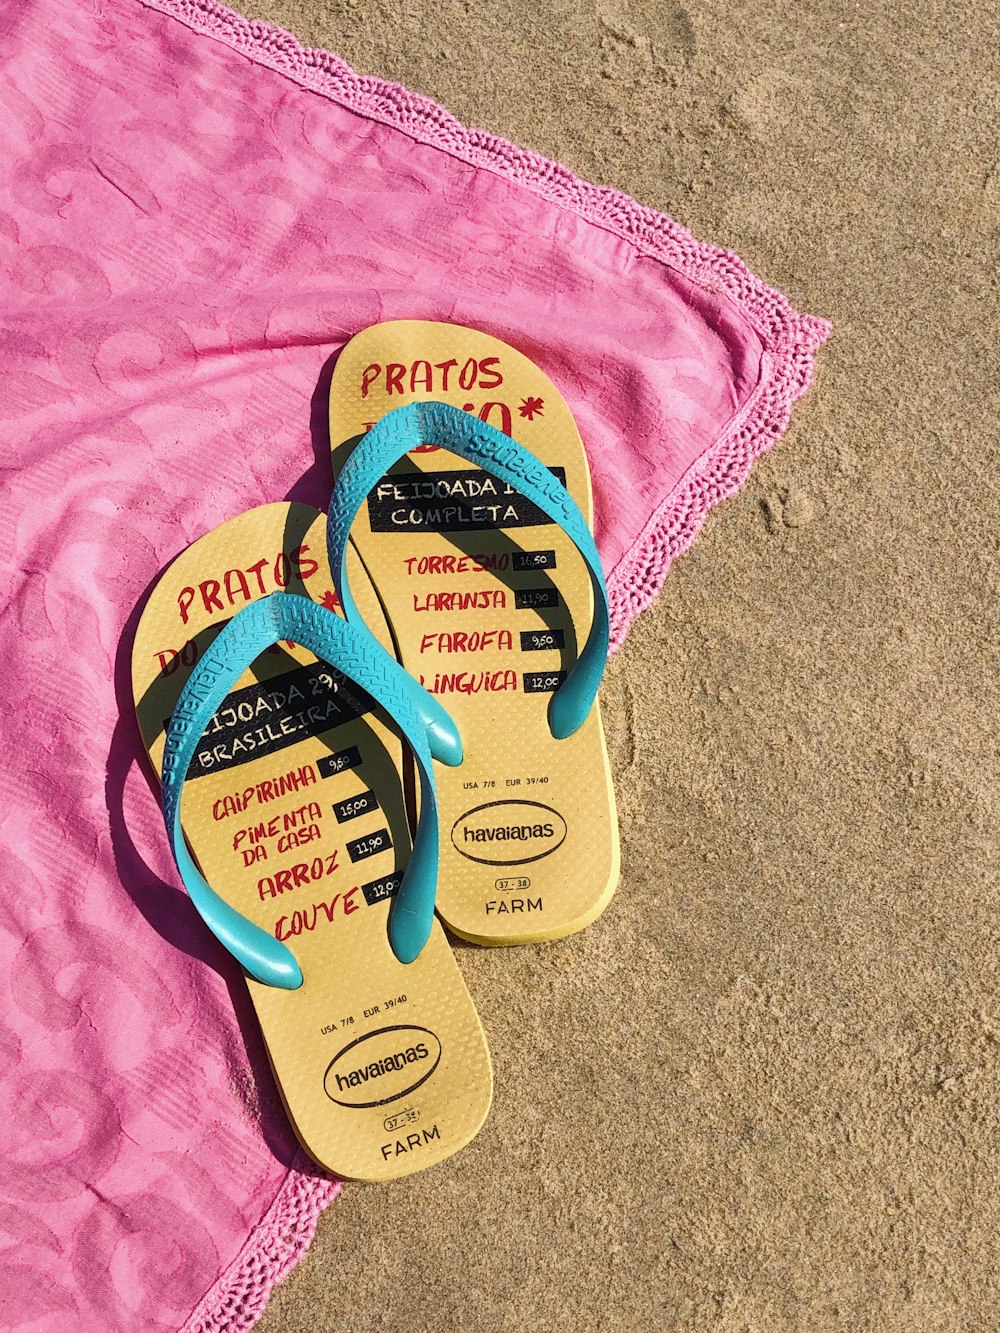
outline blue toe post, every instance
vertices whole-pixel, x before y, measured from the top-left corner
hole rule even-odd
[[[536,457],[498,429],[447,403],[423,402],[401,406],[386,414],[356,443],[336,481],[328,516],[328,549],[331,569],[346,618],[369,635],[347,585],[346,556],[351,524],[373,487],[406,453],[422,444],[434,443],[478,465],[493,476],[517,489],[568,534],[586,563],[594,592],[594,615],[588,637],[572,669],[549,703],[549,724],[553,736],[562,740],[574,733],[590,713],[605,669],[610,633],[607,589],[599,556],[590,528],[568,491]],[[461,763],[462,742],[454,722],[436,700],[427,695],[420,710],[434,757],[448,764]]]
[[[162,802],[165,824],[180,874],[195,907],[214,934],[250,975],[264,984],[294,990],[303,984],[303,974],[290,948],[240,914],[212,889],[194,863],[181,829],[180,806],[182,788],[201,736],[241,675],[265,649],[283,640],[301,644],[358,684],[395,719],[416,758],[421,788],[420,816],[410,859],[390,912],[389,936],[392,949],[401,962],[413,962],[427,941],[433,922],[438,860],[438,816],[431,750],[426,727],[430,697],[366,632],[359,631],[331,611],[298,594],[275,593],[245,607],[227,623],[199,661],[184,685],[168,726],[162,772]]]

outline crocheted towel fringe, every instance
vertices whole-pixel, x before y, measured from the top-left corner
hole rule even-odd
[[[341,1182],[319,1175],[303,1153],[299,1152],[271,1207],[249,1237],[240,1254],[204,1297],[183,1326],[180,1333],[246,1333],[262,1315],[273,1287],[287,1275],[306,1251],[312,1241],[320,1213],[341,1193]]]

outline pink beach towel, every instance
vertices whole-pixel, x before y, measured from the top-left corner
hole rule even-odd
[[[277,1100],[240,977],[178,890],[154,797],[141,773],[127,677],[134,607],[161,567],[196,536],[246,507],[291,495],[325,507],[331,479],[320,417],[332,357],[356,331],[381,319],[422,318],[473,324],[519,346],[557,382],[575,412],[591,456],[617,645],[713,504],[743,483],[754,457],[778,437],[807,381],[825,323],[796,313],[731,254],[698,242],[671,220],[504,142],[465,129],[437,106],[204,0],[24,0],[3,6],[0,78],[0,443],[3,459],[4,660],[8,698],[1,746],[5,867],[0,937],[2,1088],[0,1095],[0,1324],[41,1333],[246,1329],[310,1239],[318,1214],[339,1189],[298,1154]]]

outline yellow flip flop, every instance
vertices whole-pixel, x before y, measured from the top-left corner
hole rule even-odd
[[[301,504],[270,504],[233,519],[195,542],[168,567],[152,591],[137,628],[132,663],[134,697],[143,740],[162,785],[167,829],[186,888],[207,924],[242,964],[286,1111],[304,1147],[318,1163],[342,1177],[386,1181],[440,1162],[472,1140],[488,1114],[492,1090],[490,1058],[479,1019],[433,909],[437,829],[431,759],[414,701],[422,694],[385,650],[355,632],[340,616],[325,554],[324,516]],[[411,846],[401,781],[402,737],[411,743],[420,780],[421,817]],[[379,609],[361,569],[352,564],[352,585],[370,623],[378,625]]]
[[[371,327],[350,340],[338,359],[330,389],[330,427],[336,479],[328,529],[330,564],[349,621],[364,622],[366,611],[352,606],[349,550],[356,551],[381,604],[400,662],[453,718],[458,735],[429,707],[425,717],[437,754],[461,765],[438,773],[442,849],[437,910],[451,930],[470,941],[494,946],[557,939],[584,928],[606,908],[619,880],[619,841],[613,787],[596,693],[607,652],[607,595],[592,534],[591,473],[570,408],[552,383],[523,353],[479,331],[442,323],[397,321]]]

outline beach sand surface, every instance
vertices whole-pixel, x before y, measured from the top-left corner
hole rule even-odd
[[[273,1297],[261,1333],[991,1333],[1000,1328],[996,820],[994,620],[997,489],[998,16],[991,4],[739,3],[417,2],[254,0],[250,12],[442,102],[463,120],[534,148],[674,216],[702,237],[732,248],[801,307],[835,322],[812,390],[742,493],[716,510],[610,666],[604,698],[621,812],[624,875],[619,895],[600,922],[568,942],[519,950],[460,949],[460,962],[489,1034],[497,1075],[494,1113],[473,1145],[434,1171],[385,1186],[349,1185],[321,1221],[311,1252]]]

